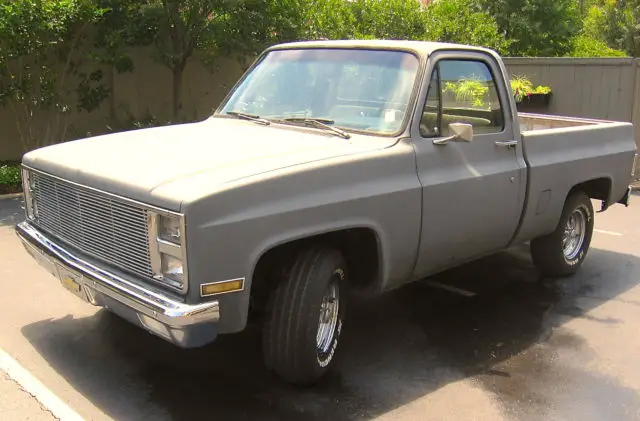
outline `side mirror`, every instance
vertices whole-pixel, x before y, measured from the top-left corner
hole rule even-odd
[[[461,123],[450,123],[449,126],[449,131],[454,135],[447,137],[433,140],[434,145],[443,145],[447,144],[451,141],[459,141],[472,142],[474,135],[473,127],[471,124]]]

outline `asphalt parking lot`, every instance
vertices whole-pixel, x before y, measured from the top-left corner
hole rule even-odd
[[[133,326],[106,311],[93,308],[64,291],[59,284],[35,264],[19,244],[12,227],[21,216],[19,199],[0,199],[0,346],[65,402],[88,420],[333,420],[640,420],[640,217],[640,198],[634,195],[631,208],[617,206],[596,217],[596,232],[585,264],[577,277],[561,280],[539,279],[525,245],[437,276],[428,283],[417,283],[373,299],[355,299],[351,304],[335,370],[320,386],[296,390],[271,377],[262,367],[259,332],[254,327],[238,335],[223,337],[208,347],[183,351]],[[442,289],[436,285],[454,286],[457,290]]]

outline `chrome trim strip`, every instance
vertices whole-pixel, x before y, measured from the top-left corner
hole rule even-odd
[[[244,291],[246,282],[245,276],[241,278],[236,278],[220,281],[205,283],[200,285],[200,296],[203,297],[208,297],[227,294],[232,293],[240,292]],[[203,294],[203,288],[204,286],[217,284],[236,281],[240,281],[238,280],[242,281],[242,288],[238,290],[224,292],[211,294]]]
[[[50,258],[57,263],[79,272],[86,278],[83,282],[92,288],[143,314],[171,327],[184,327],[202,323],[217,322],[220,317],[218,301],[214,301],[195,305],[189,305],[165,295],[160,292],[148,287],[138,285],[117,275],[100,268],[86,261],[52,241],[25,221],[16,226],[15,230],[24,245]]]
[[[183,267],[184,286],[183,292],[184,290],[185,295],[189,287],[190,278],[189,275],[189,266],[187,248],[187,228],[186,217],[183,213],[180,217],[181,233],[181,247]]]
[[[181,246],[162,239],[157,239],[157,245],[159,252],[175,257],[182,260],[183,258],[183,254]]]
[[[23,194],[25,205],[25,212],[27,219],[32,220],[34,217],[33,201],[32,194],[30,178],[31,179],[30,171],[23,168],[21,170],[23,190]]]
[[[151,266],[154,277],[161,276],[162,269],[161,268],[161,260],[160,255],[157,248],[158,248],[157,242],[158,238],[159,218],[159,214],[152,212],[148,212],[148,232],[149,246]]]

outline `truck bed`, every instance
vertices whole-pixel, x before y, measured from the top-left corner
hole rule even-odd
[[[585,126],[591,126],[604,124],[619,123],[611,121],[591,119],[572,117],[559,116],[540,114],[522,113],[518,113],[522,133],[534,131]]]
[[[563,208],[565,199],[572,187],[587,181],[596,194],[594,198],[604,201],[607,206],[615,203],[625,196],[629,184],[631,180],[636,150],[633,125],[630,123],[547,115],[519,113],[524,157],[528,167],[527,205],[518,238],[526,241],[538,235],[549,233],[554,230]]]

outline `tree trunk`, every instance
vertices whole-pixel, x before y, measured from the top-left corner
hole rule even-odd
[[[110,92],[109,99],[109,122],[111,126],[112,130],[120,130],[120,124],[117,115],[116,107],[115,86],[115,78],[116,70],[114,65],[109,66],[108,79],[108,83]]]
[[[173,69],[173,94],[172,103],[173,123],[176,123],[180,121],[180,113],[182,106],[182,86],[184,70],[186,66],[186,62],[180,62],[175,65]]]

